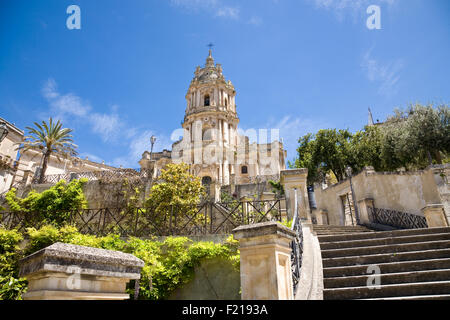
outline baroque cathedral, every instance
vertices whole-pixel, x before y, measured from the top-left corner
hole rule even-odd
[[[210,49],[204,68],[198,66],[186,94],[186,109],[184,119],[182,123],[183,137],[172,145],[172,150],[165,150],[156,153],[144,152],[140,163],[142,168],[155,168],[155,178],[167,163],[188,163],[191,173],[202,178],[202,183],[213,185],[217,188],[228,185],[250,184],[272,180],[278,180],[280,171],[285,169],[286,152],[278,136],[278,130],[256,129],[247,130],[244,135],[238,132],[239,119],[236,108],[236,91],[231,81],[224,78],[222,64],[215,64]]]

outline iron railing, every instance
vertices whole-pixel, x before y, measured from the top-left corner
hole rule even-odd
[[[272,221],[281,221],[281,203],[284,199],[263,201],[248,201],[233,203],[217,203],[206,201],[199,205],[191,208],[188,212],[180,210],[175,206],[169,206],[163,211],[157,211],[147,208],[118,208],[84,209],[50,213],[52,217],[67,217],[56,222],[62,224],[62,222],[76,226],[79,232],[101,236],[113,233],[125,236],[145,237],[150,236],[191,235],[227,234],[240,225]],[[0,224],[5,228],[23,230],[28,227],[38,228],[46,223],[45,218],[47,212],[0,212]]]
[[[43,183],[54,184],[62,180],[69,181],[76,179],[86,178],[89,181],[100,180],[104,182],[113,182],[125,179],[136,180],[141,180],[150,179],[152,174],[152,170],[144,170],[138,171],[134,169],[118,169],[116,170],[104,170],[100,171],[78,172],[59,174],[49,175],[45,175]],[[33,183],[38,183],[39,177],[35,177],[33,180]]]
[[[390,226],[399,229],[408,229],[429,228],[425,217],[420,216],[412,214],[388,209],[369,207],[369,213],[371,221],[374,223]]]
[[[295,189],[294,210],[294,214],[291,228],[295,233],[294,239],[291,243],[291,265],[293,285],[293,290],[295,296],[297,289],[300,279],[300,275],[302,263],[303,245],[303,234],[301,220],[298,211],[299,206],[298,204],[297,189]]]

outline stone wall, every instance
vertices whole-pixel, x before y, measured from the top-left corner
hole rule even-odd
[[[270,184],[267,182],[259,182],[261,183],[244,184],[232,186],[229,185],[221,187],[221,192],[225,192],[231,195],[236,192],[237,199],[241,199],[243,197],[250,197],[252,198],[259,193],[261,197],[261,195],[266,192],[272,192],[272,188]]]
[[[169,298],[169,300],[241,300],[240,287],[240,272],[234,268],[232,264],[228,260],[220,259],[208,259],[203,261],[200,265],[195,267],[193,279],[191,281],[180,288],[176,289]]]
[[[123,182],[110,182],[106,183],[99,180],[94,181],[88,181],[83,187],[84,194],[88,202],[88,209],[114,208],[124,207],[126,202],[123,193],[124,190],[129,190],[123,187]],[[29,185],[24,188],[17,191],[17,195],[22,198],[27,196],[28,193],[33,189],[40,193],[48,189],[54,185],[52,184],[35,184],[33,185]],[[141,195],[143,198],[144,194],[142,191]]]
[[[422,171],[404,172],[375,172],[372,168],[367,168],[357,175],[352,177],[352,181],[356,202],[368,198],[374,199],[374,205],[378,208],[384,208],[423,216],[423,208],[429,205],[436,204],[442,204],[448,219],[450,216],[450,210],[449,206],[450,196],[449,178],[450,172],[450,165],[440,165],[438,166],[431,166]],[[314,190],[317,206],[316,214],[322,211],[326,211],[328,216],[328,222],[332,225],[344,225],[344,209],[340,197],[351,192],[350,185],[350,180],[347,179],[325,189],[316,184]]]

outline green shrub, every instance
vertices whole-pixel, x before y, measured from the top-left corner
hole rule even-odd
[[[4,299],[20,299],[20,295],[26,288],[26,282],[17,278],[18,270],[17,260],[21,257],[35,252],[57,242],[69,243],[79,245],[120,251],[132,254],[144,261],[145,265],[141,271],[140,290],[139,299],[149,299],[156,300],[168,298],[172,291],[190,281],[194,274],[194,267],[204,259],[220,257],[227,259],[239,270],[239,258],[238,243],[231,235],[224,244],[216,244],[212,242],[196,242],[184,237],[168,237],[162,243],[150,238],[146,240],[132,237],[125,241],[118,236],[112,234],[102,237],[80,234],[74,226],[65,226],[60,228],[50,225],[39,228],[27,228],[28,243],[24,249],[19,249],[18,244],[24,237],[16,231],[9,231],[0,228],[0,254],[1,261],[8,258],[8,268],[2,269],[0,297]],[[130,295],[134,295],[133,282],[127,290]]]
[[[18,262],[21,257],[19,246],[19,243],[23,240],[23,236],[16,230],[7,230],[0,228],[0,299],[16,300],[21,298],[22,293],[26,290],[26,280],[18,277]]]
[[[78,180],[73,180],[68,184],[63,180],[46,190],[40,193],[33,190],[23,199],[17,197],[15,188],[13,188],[4,196],[10,211],[20,213],[39,213],[38,220],[48,224],[54,224],[58,226],[64,225],[70,218],[74,210],[87,208],[87,202],[82,189],[83,185],[87,182],[87,179],[82,179]]]

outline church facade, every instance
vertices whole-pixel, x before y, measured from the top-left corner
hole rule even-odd
[[[281,170],[285,169],[286,152],[278,135],[278,130],[247,130],[244,135],[238,128],[239,120],[236,105],[236,91],[231,81],[224,78],[222,64],[215,64],[210,50],[204,68],[197,67],[192,80],[186,94],[186,107],[184,119],[182,123],[183,137],[172,145],[172,150],[155,153],[144,152],[140,164],[142,168],[148,168],[155,165],[155,176],[168,163],[188,163],[191,173],[202,178],[203,184],[213,184],[219,187],[234,184],[247,184],[270,180],[277,180]]]

